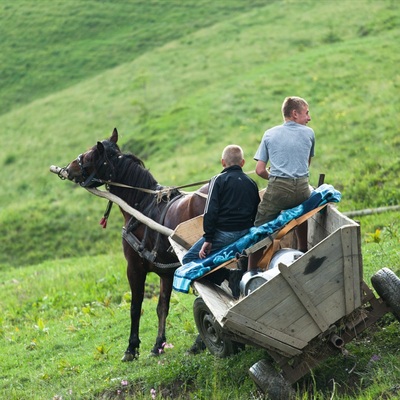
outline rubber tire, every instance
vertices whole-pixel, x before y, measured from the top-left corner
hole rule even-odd
[[[382,268],[376,273],[371,277],[372,284],[376,291],[379,295],[384,301],[392,310],[393,315],[400,321],[400,278],[392,271],[388,268]]]
[[[294,399],[295,395],[295,391],[290,384],[268,361],[263,359],[254,364],[249,370],[249,375],[255,383],[257,387],[263,394],[267,395],[267,398],[271,400],[285,400]]]
[[[231,340],[223,336],[223,330],[201,297],[197,297],[194,302],[193,309],[195,322],[199,333],[205,345],[211,354],[220,358],[224,358],[235,354],[244,347],[242,344]]]

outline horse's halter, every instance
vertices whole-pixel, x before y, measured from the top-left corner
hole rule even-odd
[[[81,175],[84,181],[79,183],[79,185],[83,187],[88,187],[99,186],[104,183],[103,182],[103,181],[95,177],[96,173],[96,168],[93,168],[93,172],[89,175],[87,171],[87,168],[95,166],[93,162],[89,162],[85,163],[83,161],[84,155],[82,152],[81,155],[80,153],[76,159],[76,160],[80,169]],[[98,183],[100,184],[90,185],[94,182]]]
[[[78,184],[83,187],[95,187],[100,186],[105,183],[112,180],[114,175],[114,166],[111,162],[110,158],[113,158],[119,154],[117,152],[110,157],[108,157],[106,149],[100,156],[96,162],[91,161],[89,162],[84,162],[84,157],[86,153],[82,153],[76,158],[81,174],[83,181]],[[96,176],[101,168],[108,165],[112,168],[108,176],[108,180],[104,180],[97,177]],[[88,169],[92,166],[93,170],[89,175]],[[95,149],[91,151],[96,151]]]

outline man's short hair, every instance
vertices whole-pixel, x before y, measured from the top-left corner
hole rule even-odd
[[[308,106],[308,103],[302,98],[294,96],[290,96],[292,97],[286,97],[282,105],[282,114],[284,118],[290,118],[293,110],[300,111],[304,108]]]
[[[222,153],[222,159],[226,161],[227,166],[238,165],[240,165],[244,157],[244,154],[242,149],[240,146],[232,144],[225,147]]]

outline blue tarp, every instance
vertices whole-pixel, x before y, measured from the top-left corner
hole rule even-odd
[[[188,293],[192,281],[201,277],[219,265],[234,258],[237,253],[241,253],[246,249],[285,226],[289,222],[316,208],[329,202],[339,202],[341,198],[341,193],[334,189],[333,185],[324,184],[312,191],[311,196],[305,202],[294,208],[282,211],[276,219],[258,227],[252,227],[246,235],[203,260],[196,260],[181,266],[175,271],[173,285],[173,289],[180,292]]]

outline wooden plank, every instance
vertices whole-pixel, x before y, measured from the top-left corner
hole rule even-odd
[[[170,236],[168,238],[171,245],[180,263],[182,264],[182,260],[184,256],[187,252],[187,248],[186,248],[181,245]]]
[[[354,310],[354,274],[352,262],[352,249],[351,230],[347,228],[342,228],[341,233],[341,237],[343,257],[343,265],[344,287],[344,291],[346,311],[346,315],[350,314],[350,312]]]
[[[276,236],[278,232],[275,232],[275,233],[261,240],[252,246],[246,249],[245,250],[246,255],[248,255],[254,253],[262,248],[267,247],[271,245],[273,240]]]
[[[330,232],[326,231],[325,224],[326,214],[330,209],[326,208],[323,214],[321,213],[314,216],[308,221],[308,231],[307,240],[308,248],[312,248],[318,244],[322,240],[329,236]]]
[[[184,256],[190,248],[203,234],[203,215],[198,216],[183,222],[177,226],[173,232],[168,238],[171,245],[176,255],[181,263]]]
[[[193,286],[202,298],[220,325],[222,326],[225,315],[228,310],[234,305],[235,301],[232,296],[228,295],[222,288],[204,279],[197,281],[193,282]]]
[[[333,225],[335,228],[335,230],[345,225],[359,226],[359,224],[355,221],[348,217],[344,214],[339,211],[334,205],[331,206],[331,210],[330,217],[331,215],[331,220],[334,221]]]
[[[364,282],[363,281],[363,263],[361,241],[361,231],[360,224],[353,229],[353,234],[352,238],[353,244],[353,265],[355,269],[354,274],[355,272],[355,302],[354,304],[356,309],[362,305],[364,292],[363,289]]]
[[[201,215],[183,222],[175,228],[173,236],[177,235],[181,238],[188,244],[189,248],[198,240],[201,238],[204,232],[203,229],[203,215]]]
[[[353,310],[361,305],[361,283],[360,279],[358,245],[357,236],[358,232],[350,227],[343,227],[341,231],[342,235],[343,261],[344,286],[346,302],[346,315],[351,313]]]
[[[301,260],[303,265],[296,268],[294,263],[289,268],[290,272],[295,275],[302,285],[304,289],[326,321],[329,325],[334,323],[346,314],[345,305],[343,267],[343,258],[341,252],[340,230],[333,235],[334,240],[329,239],[319,245],[296,262],[300,264]],[[279,304],[275,304],[261,316],[256,320],[260,323],[267,323],[272,326],[304,340],[309,340],[321,332],[312,329],[313,321],[309,321],[297,303],[292,300],[282,298],[283,289],[279,287]],[[313,273],[309,274],[304,274],[304,266],[307,265],[312,257],[319,258],[326,254],[326,259],[319,269]],[[276,293],[276,289],[272,286],[266,283],[266,290]],[[244,301],[237,305],[243,308]],[[354,227],[350,227],[354,234],[355,230]],[[354,250],[357,251],[357,245]]]
[[[310,340],[321,332],[318,326],[316,328],[314,322],[308,312],[299,301],[294,301],[293,292],[288,297],[282,300],[283,301],[256,321],[259,323],[266,323],[293,336],[306,341]],[[334,277],[328,284],[330,290],[323,293],[325,300],[322,300],[316,307],[321,315],[323,315],[328,325],[332,324],[345,315],[345,309],[343,303],[343,279],[339,285]],[[341,293],[342,298],[332,298],[336,293]],[[337,316],[337,309],[342,311],[342,315]],[[341,304],[337,304],[338,300]]]
[[[312,247],[319,243],[322,240],[330,235],[343,226],[348,225],[355,226],[359,226],[356,222],[350,219],[338,211],[335,204],[329,203],[324,211],[313,216],[309,219],[308,230],[308,238],[309,246]]]
[[[279,274],[269,281],[265,283],[249,295],[241,299],[234,307],[234,311],[239,314],[247,316],[256,321],[269,311],[282,302],[289,294],[286,283]]]
[[[229,324],[229,322],[235,322],[239,326],[246,326],[271,338],[278,341],[290,346],[300,349],[304,348],[308,343],[308,342],[299,339],[265,324],[259,324],[247,317],[236,313],[232,311],[228,311],[224,320],[223,324]]]
[[[299,300],[307,310],[313,320],[318,326],[322,332],[328,329],[329,325],[325,320],[323,316],[318,310],[302,286],[289,271],[289,269],[285,264],[279,263],[278,267],[282,275],[286,281],[288,283]]]
[[[270,348],[283,354],[292,357],[301,354],[301,350],[288,345],[267,335],[256,329],[252,326],[243,323],[243,317],[237,314],[233,313],[229,317],[224,325],[225,329],[234,330],[239,332],[251,341],[260,343],[264,347]],[[238,319],[235,319],[237,315]]]
[[[288,349],[286,352],[283,350],[279,350],[275,347],[266,342],[265,336],[246,327],[242,327],[240,332],[237,328],[237,325],[232,323],[228,328],[231,333],[235,335],[244,339],[246,343],[266,349],[276,354],[280,354],[286,358],[291,358],[302,354],[302,351],[300,350],[288,347]],[[287,352],[290,351],[290,353]]]
[[[300,318],[294,321],[283,330],[283,332],[289,333],[297,338],[310,341],[319,335],[321,332],[319,328],[311,319],[309,313],[304,313]],[[318,306],[318,311],[323,315],[329,315],[331,319],[337,321],[345,315],[345,311],[343,299],[343,290],[339,290],[331,295],[328,300]]]

